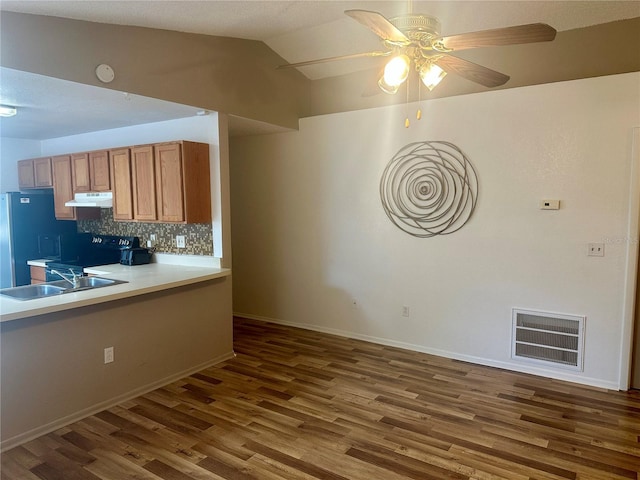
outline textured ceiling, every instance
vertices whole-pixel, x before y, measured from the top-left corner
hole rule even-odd
[[[104,23],[130,25],[263,41],[289,63],[379,49],[380,43],[375,35],[343,13],[347,9],[377,10],[388,18],[407,12],[407,2],[401,1],[149,1],[14,1],[0,0],[0,10],[63,17]],[[4,103],[35,106],[31,111],[35,116],[0,120],[0,135],[27,138],[49,138],[96,130],[194,115],[194,108],[133,96],[126,97],[120,93],[36,75],[1,69],[0,98]],[[413,1],[413,11],[437,16],[442,22],[442,34],[446,35],[535,22],[548,23],[559,31],[567,30],[640,16],[640,1],[449,1]],[[319,79],[347,74],[370,67],[369,58],[356,61],[341,61],[305,67],[299,70],[310,79]],[[269,133],[268,125],[231,118],[230,134]]]
[[[68,136],[77,134],[183,118],[197,115],[202,109],[179,104],[39,75],[0,67],[0,98],[3,104],[12,105],[19,105],[19,114],[10,118],[0,118],[0,137],[21,138],[40,140]],[[229,132],[234,136],[279,132],[285,129],[255,121],[236,117],[229,117]]]
[[[29,138],[34,139],[56,138],[73,134],[155,122],[192,116],[196,114],[197,109],[185,106],[116,91],[4,68],[0,68],[0,96],[3,104],[20,105],[19,114],[11,118],[3,118],[0,122],[0,135],[5,137],[24,138],[23,132],[29,132]]]

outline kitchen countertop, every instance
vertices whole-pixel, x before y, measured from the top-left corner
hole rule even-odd
[[[110,286],[38,299],[23,301],[13,299],[9,297],[0,296],[0,322],[12,321],[23,318],[97,304],[196,283],[232,275],[230,269],[206,266],[181,265],[161,263],[151,263],[145,265],[127,266],[119,264],[114,264],[85,268],[86,273],[95,274],[105,278],[111,278],[128,282]],[[35,260],[33,264],[39,262]]]
[[[31,266],[41,267],[45,268],[47,263],[54,262],[54,260],[44,259],[33,259],[35,260],[31,260],[27,261],[27,264]]]

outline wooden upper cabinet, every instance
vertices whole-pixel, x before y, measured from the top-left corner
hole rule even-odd
[[[211,223],[211,196],[209,154],[209,144],[186,141],[171,142],[57,156],[52,158],[26,160],[18,162],[19,175],[21,188],[42,188],[47,181],[54,189],[55,214],[57,219],[91,219],[100,218],[100,208],[68,207],[64,204],[73,199],[76,192],[113,191],[113,220],[128,221],[182,223]]]
[[[91,191],[99,192],[100,191],[111,191],[109,152],[107,151],[96,151],[89,153],[89,166]]]
[[[52,157],[53,184],[54,190],[54,205],[55,215],[57,219],[62,219],[75,220],[75,208],[65,206],[65,202],[72,200],[74,196],[72,177],[71,155]]]
[[[184,222],[185,218],[184,209],[184,184],[181,145],[175,143],[171,144],[159,145],[154,147],[155,151],[156,177],[156,186],[158,209],[158,220],[164,222]]]
[[[209,144],[181,141],[183,162],[183,171],[185,214],[185,223],[209,223],[212,221],[211,200],[211,186],[210,169],[209,148]]]
[[[89,192],[91,188],[90,176],[89,159],[88,153],[71,154],[71,160],[73,192]]]
[[[155,145],[156,179],[156,184],[158,203],[158,220],[164,222],[195,223],[211,223],[211,201],[209,155],[209,145],[201,143],[184,141]]]
[[[24,189],[35,188],[34,159],[30,159],[28,160],[24,160],[18,161],[18,181],[20,189]]]
[[[45,188],[51,188],[53,185],[51,158],[41,158],[35,159],[22,160],[18,162],[18,181],[20,189]]]
[[[133,220],[132,185],[131,163],[130,150],[127,148],[116,150],[112,150],[109,155],[110,159],[110,167],[111,185],[113,196],[113,215],[115,220]]]
[[[73,186],[74,192],[88,192],[107,191],[111,190],[109,168],[109,156],[108,151],[95,151],[97,152],[81,153],[71,155]]]
[[[148,145],[131,148],[131,164],[132,186],[133,208],[133,216],[135,220],[149,221],[153,221],[157,220],[155,179],[155,166],[153,152],[153,146]]]
[[[33,164],[35,180],[35,188],[48,188],[53,187],[52,162],[50,158],[42,158],[38,159],[34,159]]]

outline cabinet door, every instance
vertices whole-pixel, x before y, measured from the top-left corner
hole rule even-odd
[[[132,189],[131,160],[130,153],[130,149],[126,149],[115,150],[110,152],[110,160],[111,182],[113,197],[113,212],[114,220],[133,220]]]
[[[35,284],[42,283],[46,282],[46,276],[45,267],[31,266],[30,265],[31,284]]]
[[[34,166],[33,165],[34,160],[30,159],[28,160],[24,160],[18,161],[18,178],[19,188],[22,189],[34,188],[35,186]]]
[[[35,184],[36,188],[52,187],[53,185],[52,167],[51,162],[51,158],[42,158],[38,159],[33,159],[33,167],[35,180]]]
[[[134,219],[139,220],[152,221],[157,220],[155,183],[155,168],[153,154],[153,146],[149,146],[135,147],[131,149],[132,181],[132,191],[133,199]]]
[[[73,192],[89,192],[91,187],[90,182],[90,178],[89,157],[87,153],[71,154],[72,184]]]
[[[66,156],[52,157],[53,184],[54,188],[54,203],[55,215],[57,219],[75,219],[75,208],[65,206],[65,202],[72,200],[74,195],[72,183],[72,177],[71,156]]]
[[[182,160],[184,192],[184,201],[185,223],[211,223],[211,199],[209,157],[209,145],[197,142],[181,141],[182,149]]]
[[[111,191],[109,165],[109,151],[99,151],[97,152],[91,152],[89,155],[90,175],[91,191]]]
[[[184,191],[181,146],[180,144],[155,145],[156,180],[156,184],[158,208],[158,220],[165,222],[182,222],[185,220],[184,211]]]

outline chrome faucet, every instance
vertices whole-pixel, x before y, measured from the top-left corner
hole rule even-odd
[[[60,276],[63,279],[68,282],[75,288],[77,285],[78,279],[83,275],[79,275],[74,272],[73,269],[69,269],[70,275],[69,274],[65,274],[57,270],[51,268],[50,273],[53,274]]]

